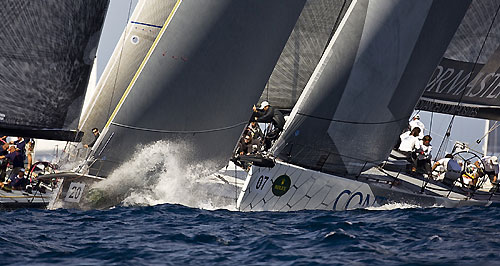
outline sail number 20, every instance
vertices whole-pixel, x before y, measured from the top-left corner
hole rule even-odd
[[[66,193],[66,197],[65,197],[64,201],[78,203],[82,197],[84,191],[85,185],[85,183],[73,182],[72,181]]]
[[[80,187],[72,187],[70,192],[70,196],[69,194],[68,198],[72,198],[76,199],[80,197],[82,192],[82,188]]]
[[[269,179],[269,178],[270,177],[266,176],[261,175],[258,179],[256,185],[256,189],[261,190],[262,190],[266,183]]]

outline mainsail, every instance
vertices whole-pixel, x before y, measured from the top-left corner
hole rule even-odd
[[[86,113],[84,113],[79,129],[85,133],[82,140],[83,143],[90,143],[94,138],[91,129],[95,127],[102,130],[107,121],[133,77],[161,29],[162,26],[175,5],[176,0],[150,0],[139,2],[129,20],[99,81],[91,100],[90,107]]]
[[[329,41],[340,22],[350,4],[351,0],[308,0],[288,40],[259,101],[268,101],[274,106],[281,109],[291,110],[295,104],[318,63]]]
[[[409,117],[425,86],[446,50],[470,3],[470,0],[383,1],[353,0],[338,29],[335,33],[285,126],[285,130],[273,148],[276,156],[285,161],[311,169],[338,174],[358,174],[364,169],[386,159],[397,137],[406,125]]]
[[[77,128],[88,80],[92,66],[109,0],[79,0],[75,1],[39,0],[3,0],[0,16],[4,19],[0,28],[2,35],[0,42],[0,134],[75,141],[82,137],[73,129]]]
[[[417,105],[415,109],[464,116],[500,120],[500,18],[498,14],[500,6],[500,0],[482,0],[480,1],[473,1],[438,67],[427,85],[422,98]]]
[[[106,176],[119,164],[132,157],[132,152],[142,145],[158,140],[179,141],[191,147],[191,153],[185,156],[187,161],[194,164],[202,161],[211,160],[216,168],[224,165],[230,157],[235,144],[251,114],[251,106],[258,100],[271,73],[304,5],[305,0],[254,1],[250,0],[215,0],[209,1],[179,0],[173,10],[117,106],[93,150],[96,161],[91,165],[90,174],[102,176]]]

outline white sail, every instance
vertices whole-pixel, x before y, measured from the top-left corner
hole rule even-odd
[[[94,137],[91,131],[92,128],[102,129],[122,96],[151,46],[160,31],[162,26],[175,5],[176,0],[150,0],[139,2],[133,12],[100,78],[95,90],[92,94],[88,109],[82,115],[82,119],[78,128],[85,133],[82,140],[83,143],[87,144],[93,141]]]

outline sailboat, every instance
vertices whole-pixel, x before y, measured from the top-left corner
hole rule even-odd
[[[272,168],[252,166],[239,197],[237,207],[242,211],[289,211],[305,209],[343,210],[378,206],[391,202],[414,204],[420,206],[439,206],[452,207],[468,205],[489,205],[500,200],[499,195],[446,186],[397,171],[386,170],[378,166],[385,161],[424,90],[430,87],[446,61],[464,44],[463,33],[471,24],[471,18],[478,18],[478,14],[487,15],[480,18],[487,25],[479,46],[487,42],[491,27],[498,29],[496,19],[499,1],[443,1],[352,1],[339,26],[291,113],[284,131],[271,150],[276,158],[276,165]],[[494,56],[483,53],[488,67],[496,72]],[[480,95],[485,94],[485,84],[479,82]],[[492,45],[495,49],[499,42],[493,37]]]
[[[77,128],[86,88],[100,37],[102,27],[109,2],[108,0],[79,1],[15,1],[3,5],[0,13],[5,19],[2,28],[2,36],[0,43],[0,135],[5,135],[71,141],[79,141],[82,135]],[[32,193],[15,190],[11,192],[0,191],[0,208],[29,207],[46,207],[50,197],[50,187],[43,193],[37,189],[38,183]]]
[[[216,170],[222,167],[231,156],[234,144],[245,127],[252,104],[257,101],[303,8],[305,0],[256,2],[252,1],[208,1],[201,3],[197,1],[179,0],[175,4],[153,43],[110,116],[85,165],[76,172],[57,174],[69,181],[61,185],[57,198],[62,201],[62,207],[73,207],[77,208],[96,207],[95,196],[85,197],[91,184],[108,176],[120,165],[131,159],[135,148],[161,140],[180,143],[188,148],[183,156],[184,160],[192,164],[206,163],[207,168]],[[116,204],[125,195],[101,195],[107,191],[100,191],[99,198],[106,197],[105,205]]]

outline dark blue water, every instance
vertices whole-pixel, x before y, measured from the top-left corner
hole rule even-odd
[[[81,264],[122,265],[152,264],[189,265],[285,265],[362,264],[429,264],[452,265],[473,264],[500,265],[500,208],[469,207],[455,209],[433,208],[425,209],[361,210],[342,212],[306,211],[288,213],[245,213],[223,210],[211,211],[166,204],[149,207],[119,207],[108,210],[80,211],[72,210],[20,210],[1,213],[0,265],[51,264],[77,265]]]

